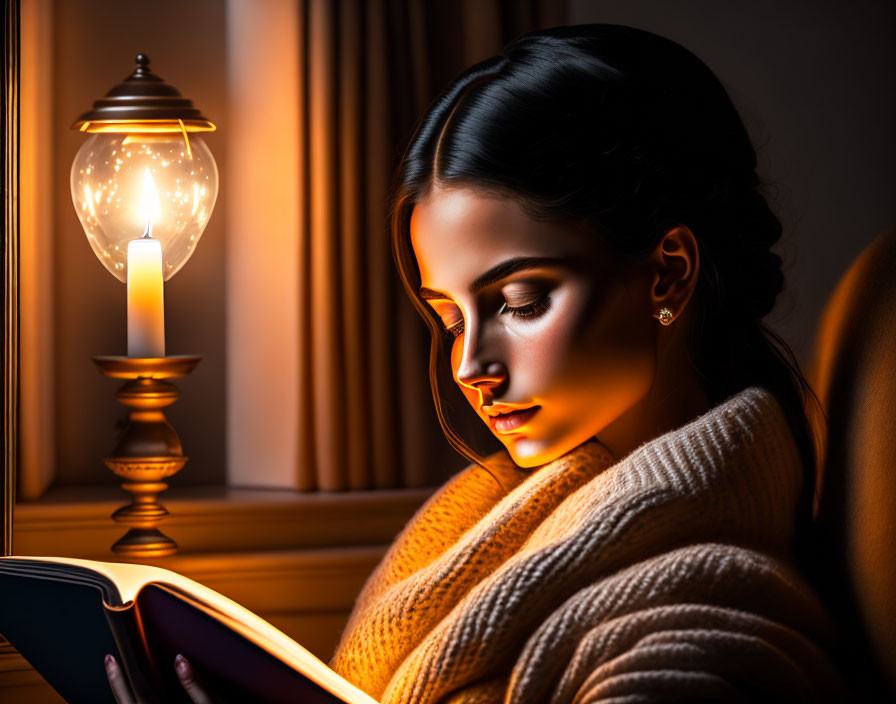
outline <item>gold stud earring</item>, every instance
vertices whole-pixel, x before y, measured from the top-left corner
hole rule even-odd
[[[658,317],[659,321],[662,325],[667,326],[671,324],[673,320],[673,315],[671,309],[664,307],[659,310]]]

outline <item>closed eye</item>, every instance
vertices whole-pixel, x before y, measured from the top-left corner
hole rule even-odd
[[[551,307],[551,300],[549,295],[546,295],[541,298],[531,303],[522,306],[512,307],[508,305],[504,302],[498,312],[500,314],[510,313],[513,317],[525,320],[535,319],[543,315]],[[462,319],[449,326],[445,326],[445,331],[456,338],[464,332],[464,322]]]
[[[464,322],[459,310],[456,306],[452,305],[445,310],[440,310],[442,306],[437,304],[432,306],[440,320],[444,331],[449,333],[455,337],[462,333]],[[446,322],[445,318],[453,318],[457,315],[457,321],[453,323]]]
[[[454,337],[457,337],[463,333],[464,329],[464,322],[465,321],[461,320],[456,323],[452,325],[445,328],[445,331],[450,334]]]
[[[540,317],[550,308],[551,302],[550,296],[545,296],[531,303],[517,307],[508,306],[506,301],[498,313],[508,312],[515,317],[523,319],[530,319]]]

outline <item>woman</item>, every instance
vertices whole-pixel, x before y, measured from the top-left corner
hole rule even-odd
[[[366,583],[330,666],[382,702],[645,702],[705,699],[724,701],[842,701],[847,694],[830,657],[834,630],[808,584],[813,570],[812,507],[815,478],[812,437],[803,407],[808,389],[786,347],[761,324],[783,286],[780,257],[770,251],[782,228],[758,189],[755,151],[722,85],[701,61],[674,42],[631,27],[587,24],[529,33],[461,75],[427,110],[401,163],[392,202],[393,249],[405,288],[432,332],[430,375],[440,420],[451,443],[473,462],[422,506]]]

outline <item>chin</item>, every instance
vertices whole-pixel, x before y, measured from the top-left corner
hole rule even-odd
[[[543,440],[522,435],[515,436],[506,436],[501,439],[512,459],[519,467],[528,468],[539,466],[550,462],[560,457],[573,447],[557,446]]]
[[[535,436],[524,433],[507,435],[499,435],[498,438],[504,445],[515,464],[522,468],[531,468],[546,464],[557,459],[596,436],[592,429],[582,427],[576,432],[565,434],[561,437],[553,436],[549,438]]]

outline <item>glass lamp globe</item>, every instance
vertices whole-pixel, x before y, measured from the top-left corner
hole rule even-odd
[[[72,127],[89,135],[72,162],[70,181],[73,204],[93,251],[106,268],[120,281],[127,283],[129,242],[139,238],[152,238],[160,243],[162,254],[162,277],[166,281],[179,271],[193,253],[212,213],[218,192],[218,171],[213,155],[199,133],[214,131],[215,127],[178,91],[150,70],[148,56],[138,53],[134,72],[93,104],[93,109],[81,115]]]
[[[127,133],[101,132],[93,134],[85,141],[73,161],[70,180],[73,204],[93,251],[107,269],[121,281],[126,283],[128,242],[145,234],[161,241],[163,277],[166,281],[179,271],[192,254],[210,218],[218,193],[218,171],[211,152],[200,136],[178,131],[168,133]]]

